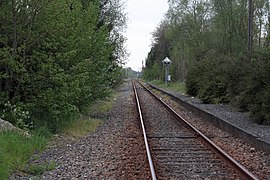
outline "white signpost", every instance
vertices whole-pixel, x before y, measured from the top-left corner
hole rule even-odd
[[[170,80],[171,82],[171,76],[169,74],[169,67],[172,62],[167,56],[163,61],[162,59],[162,62],[165,68],[165,83],[167,87],[167,84]]]

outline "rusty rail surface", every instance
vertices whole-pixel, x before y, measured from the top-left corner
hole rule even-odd
[[[134,93],[135,95],[137,107],[139,113],[141,128],[142,126],[143,135],[146,149],[147,155],[148,160],[151,174],[152,179],[155,180],[157,179],[156,176],[154,167],[150,151],[148,143],[147,136],[144,124],[141,108],[139,99],[135,85],[134,81],[132,81]]]

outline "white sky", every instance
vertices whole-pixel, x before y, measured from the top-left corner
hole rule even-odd
[[[146,58],[151,46],[151,34],[163,18],[168,8],[167,0],[127,0],[126,6],[126,11],[128,15],[128,19],[127,26],[128,26],[126,34],[127,40],[126,44],[125,44],[130,55],[127,62],[126,67],[130,67],[135,71],[141,70],[143,60],[144,62]]]

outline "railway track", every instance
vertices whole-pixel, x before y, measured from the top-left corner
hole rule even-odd
[[[133,82],[133,87],[140,116],[141,125],[144,135],[144,140],[146,145],[146,149],[151,172],[152,179],[258,179],[212,142],[210,140],[181,117],[170,107],[157,97],[148,89],[138,82]]]

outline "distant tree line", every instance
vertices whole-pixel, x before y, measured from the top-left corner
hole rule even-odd
[[[139,76],[139,72],[133,70],[132,68],[128,67],[127,68],[123,68],[122,72],[123,76],[125,79],[132,78],[137,78]]]
[[[164,19],[153,33],[153,40],[152,47],[146,59],[146,66],[144,70],[144,78],[148,80],[163,78],[163,69],[161,61],[167,56],[173,61],[170,71],[171,72],[173,81],[186,81],[188,95],[197,96],[207,103],[230,103],[246,111],[250,112],[252,116],[259,124],[270,123],[270,39],[270,11],[269,0],[258,0],[254,1],[248,0],[194,0],[190,1],[186,0],[169,0],[169,9]]]
[[[53,131],[57,131],[61,124],[72,119],[86,107],[97,99],[104,97],[109,94],[109,89],[120,83],[122,77],[121,67],[122,59],[125,54],[125,50],[123,47],[124,38],[122,32],[125,27],[126,18],[122,8],[122,3],[118,0],[0,0],[0,99],[1,117],[9,121],[18,126],[24,127],[46,125]]]

